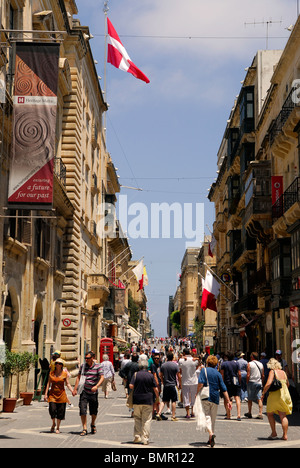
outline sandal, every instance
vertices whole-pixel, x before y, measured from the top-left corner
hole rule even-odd
[[[87,430],[83,430],[81,434],[79,435],[82,437],[87,436],[88,432]]]
[[[91,434],[96,434],[97,432],[96,426],[95,425],[91,425]]]

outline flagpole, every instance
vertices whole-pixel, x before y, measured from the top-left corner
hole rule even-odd
[[[108,1],[109,0],[105,0],[104,2],[104,6],[103,10],[105,19],[105,39],[104,64],[104,87],[103,92],[105,101],[107,104],[107,56],[108,52],[107,47],[108,46],[107,41],[108,34],[107,25],[107,18],[109,10]],[[104,112],[104,120],[103,118],[104,126],[103,124],[105,135],[106,133],[106,127],[107,119],[106,112]]]

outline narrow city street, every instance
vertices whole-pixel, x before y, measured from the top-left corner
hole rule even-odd
[[[100,409],[97,424],[97,434],[80,437],[81,427],[78,408],[78,397],[70,399],[74,407],[67,410],[66,419],[62,424],[60,435],[50,433],[51,423],[47,408],[48,404],[44,402],[35,402],[29,407],[18,407],[13,414],[0,414],[0,448],[97,448],[106,449],[103,456],[116,456],[121,450],[123,454],[138,453],[136,449],[141,449],[141,454],[165,449],[169,453],[174,453],[178,450],[187,454],[197,454],[200,449],[207,448],[207,435],[196,431],[196,421],[184,419],[185,410],[178,408],[177,412],[178,422],[171,422],[170,417],[168,421],[153,421],[151,429],[150,445],[146,448],[132,444],[134,419],[130,419],[129,412],[126,406],[125,394],[119,377],[117,377],[117,392],[111,392],[107,401],[100,392]],[[290,426],[288,435],[290,439],[286,442],[279,440],[269,441],[270,429],[265,412],[263,422],[254,418],[250,420],[243,418],[241,422],[236,421],[236,410],[234,405],[233,412],[233,419],[229,421],[225,420],[224,406],[220,404],[218,414],[216,428],[216,449],[225,448],[300,448],[300,412],[289,417]],[[242,415],[247,412],[247,403],[242,403]],[[277,427],[278,437],[281,437],[281,427],[279,423]],[[257,407],[255,405],[253,416],[256,416]],[[114,461],[107,458],[106,461]]]

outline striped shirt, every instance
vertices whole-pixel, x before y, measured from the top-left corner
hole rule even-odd
[[[84,389],[85,392],[89,394],[93,394],[94,393],[90,390],[97,385],[100,380],[101,376],[103,375],[103,371],[101,368],[100,364],[95,363],[90,367],[89,368],[87,364],[82,365],[80,369],[79,374],[81,376],[83,372],[83,375],[87,377],[86,378]]]

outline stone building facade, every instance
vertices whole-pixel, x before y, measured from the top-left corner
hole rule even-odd
[[[296,351],[299,346],[299,284],[300,266],[299,253],[300,185],[299,132],[300,122],[298,89],[300,74],[299,36],[300,22],[298,18],[284,51],[259,51],[248,70],[241,90],[230,115],[218,155],[218,180],[211,188],[209,198],[215,204],[216,214],[214,233],[217,240],[217,266],[219,276],[228,275],[228,289],[222,285],[219,306],[218,346],[220,352],[227,349],[242,350],[246,353],[265,351],[271,358],[279,348],[288,364],[290,375],[298,387],[300,382]]]
[[[29,351],[49,360],[53,351],[59,348],[72,376],[76,376],[78,364],[83,358],[85,351],[92,349],[99,358],[99,342],[101,337],[110,336],[117,338],[121,332],[121,322],[128,309],[128,292],[124,293],[118,303],[119,318],[116,330],[112,336],[111,325],[115,323],[114,315],[111,324],[104,315],[112,290],[119,289],[119,279],[129,268],[132,252],[113,211],[108,214],[106,207],[115,207],[120,187],[117,171],[106,146],[105,130],[103,126],[103,115],[108,109],[103,95],[89,42],[90,36],[89,28],[80,24],[75,0],[5,0],[0,7],[1,34],[0,55],[0,78],[1,82],[0,125],[1,188],[0,197],[0,341],[5,343],[12,351]],[[58,42],[60,46],[55,154],[53,210],[9,210],[7,204],[8,181],[13,133],[12,124],[14,76],[13,71],[15,41]],[[35,379],[33,375],[30,383],[33,388]]]

